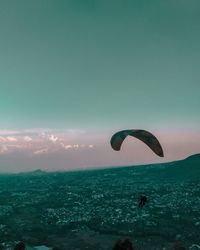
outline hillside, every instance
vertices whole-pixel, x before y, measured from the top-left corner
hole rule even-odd
[[[162,174],[162,176],[167,178],[184,179],[192,179],[192,180],[200,178],[200,154],[196,154],[191,156],[183,160],[172,162],[164,165],[164,168],[161,174]]]

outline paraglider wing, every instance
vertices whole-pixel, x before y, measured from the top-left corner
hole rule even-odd
[[[127,136],[132,136],[142,141],[148,146],[149,146],[154,153],[161,157],[163,157],[164,156],[162,148],[158,140],[154,135],[149,132],[144,130],[134,129],[132,130],[123,130],[118,132],[113,135],[110,142],[112,147],[114,150],[119,151],[124,140]]]
[[[114,134],[111,139],[110,144],[111,142],[111,146],[114,150],[119,151],[121,148],[121,146],[125,138],[129,135],[130,135],[130,134],[132,130],[124,130],[120,131]]]

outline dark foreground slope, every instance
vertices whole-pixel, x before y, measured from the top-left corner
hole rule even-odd
[[[199,244],[200,218],[200,155],[194,155],[182,161],[144,166],[128,167],[89,171],[54,173],[48,173],[37,171],[27,174],[4,175],[0,176],[0,238],[1,244],[23,239],[30,245],[39,245],[43,244],[61,249],[97,249],[111,249],[116,239],[128,237],[132,239],[138,249],[171,249],[176,237],[180,238],[187,247],[193,244]],[[141,193],[145,193],[148,197],[148,204],[142,209],[138,209],[138,199]]]
[[[183,160],[170,163],[167,164],[164,171],[162,172],[163,176],[179,179],[188,179],[195,180],[195,179],[199,180],[200,174],[200,154],[195,154],[197,155],[193,155]]]
[[[149,176],[150,177],[154,179],[157,178],[158,182],[159,180],[161,181],[165,180],[170,181],[174,180],[175,181],[181,181],[185,180],[189,181],[191,179],[192,181],[199,180],[200,176],[200,154],[196,154],[191,156],[190,155],[187,159],[172,162],[159,164],[155,164],[144,166],[137,166],[135,167],[140,168],[140,171],[147,171]]]

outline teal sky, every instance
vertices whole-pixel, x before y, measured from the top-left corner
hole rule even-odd
[[[185,1],[160,0],[128,1],[108,0],[104,1],[80,0],[17,0],[0,0],[0,102],[1,128],[27,128],[31,127],[70,128],[135,127],[198,127],[200,119],[199,114],[200,100],[199,96],[200,90],[200,51],[199,47],[200,41],[199,27],[200,23],[200,2],[196,0]]]
[[[91,167],[140,164],[181,159],[195,153],[199,153],[200,145],[200,117],[199,113],[200,101],[200,0],[58,0],[0,0],[0,171],[24,171],[38,168],[47,169],[67,169]],[[161,159],[155,155],[142,143],[131,138],[127,139],[120,152],[114,152],[110,146],[110,136],[119,129],[138,128],[148,130],[157,136],[164,150],[165,157]]]

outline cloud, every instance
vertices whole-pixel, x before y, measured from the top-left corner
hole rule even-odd
[[[24,139],[24,141],[29,142],[33,140],[30,136],[25,136]]]
[[[0,135],[11,136],[12,135],[16,135],[21,133],[21,130],[8,130],[4,129],[6,130],[0,130]]]
[[[58,137],[54,136],[56,135],[51,134],[49,137],[49,140],[53,142],[54,144],[57,140],[58,142]]]
[[[34,151],[34,155],[39,155],[44,154],[48,152],[48,148],[45,148],[41,149]]]
[[[65,149],[69,149],[73,148],[73,146],[69,144],[65,145],[62,141],[60,144],[61,147]]]
[[[70,152],[74,151],[76,152],[81,151],[85,151],[94,147],[92,143],[96,137],[96,133],[91,133],[91,131],[87,131],[75,129],[60,129],[62,130],[54,129],[40,128],[38,129],[32,129],[10,130],[0,130],[0,132],[4,135],[0,137],[1,149],[0,153],[7,153],[11,154],[15,153],[24,153],[28,155],[40,155],[45,153],[52,154],[62,152],[66,150],[70,150]]]
[[[7,139],[1,136],[0,138],[0,142],[4,142],[8,140]]]
[[[7,140],[10,142],[17,142],[18,141],[17,138],[13,137],[11,137],[7,136]]]

